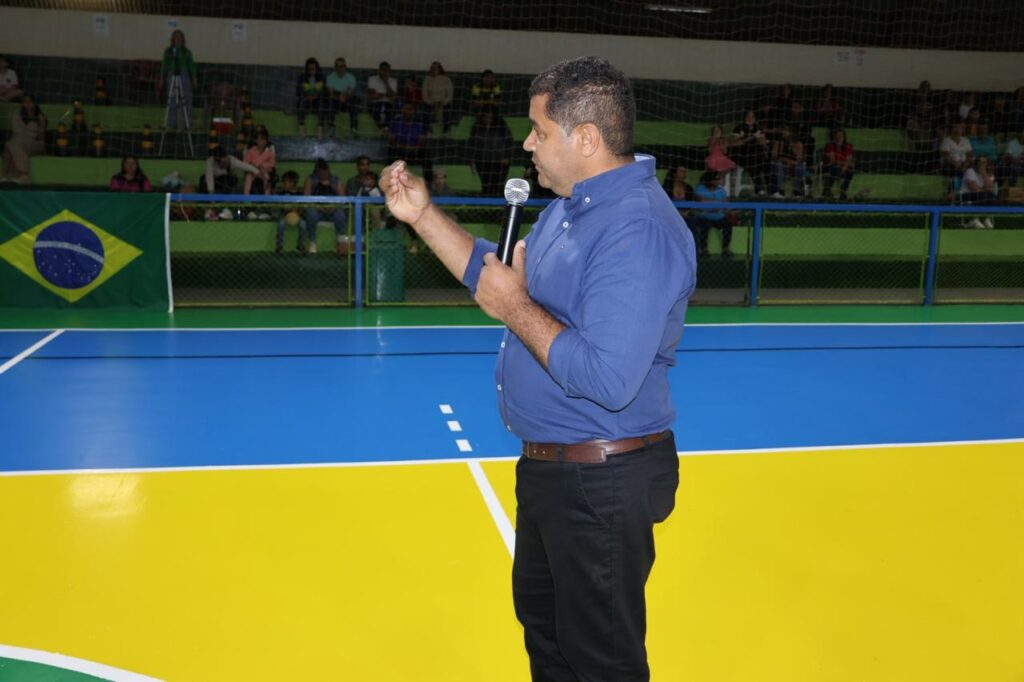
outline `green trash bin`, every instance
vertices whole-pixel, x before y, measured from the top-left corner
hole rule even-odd
[[[403,230],[395,229],[378,229],[369,231],[367,279],[368,302],[403,302],[405,298],[404,273],[405,265],[405,247],[403,241]]]

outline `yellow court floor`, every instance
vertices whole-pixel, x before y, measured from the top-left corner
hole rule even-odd
[[[0,644],[64,654],[171,681],[350,680],[362,682],[517,682],[529,677],[511,601],[511,558],[466,462],[401,465],[0,476]],[[650,656],[654,681],[719,682],[934,682],[940,680],[1022,682],[1024,670],[1024,442],[963,445],[683,456],[676,512],[657,529],[658,557],[648,588]],[[506,514],[514,520],[514,461],[486,461],[481,464]]]

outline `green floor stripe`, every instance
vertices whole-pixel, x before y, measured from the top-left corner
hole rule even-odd
[[[0,679],[4,682],[99,682],[103,679],[85,674],[36,663],[27,662],[4,658],[0,658]]]
[[[496,323],[474,307],[416,307],[410,308],[251,309],[181,309],[172,314],[104,311],[0,310],[0,329],[105,328],[245,328],[422,326],[439,325],[492,325]],[[853,323],[936,323],[1024,322],[1024,305],[993,305],[881,306],[764,306],[756,308],[738,307],[691,307],[687,319],[688,324]]]

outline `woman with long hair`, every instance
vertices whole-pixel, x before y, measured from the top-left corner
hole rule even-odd
[[[111,177],[110,186],[111,191],[134,193],[139,192],[151,192],[153,188],[149,180],[140,167],[138,159],[133,155],[127,155],[122,159],[120,172]]]
[[[45,136],[47,120],[31,95],[22,94],[20,107],[12,112],[10,123],[11,134],[4,147],[0,179],[26,184],[30,183],[30,156],[45,154]]]

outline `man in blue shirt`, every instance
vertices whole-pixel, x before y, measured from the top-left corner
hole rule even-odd
[[[523,144],[538,169],[538,182],[557,194],[526,239],[516,246],[512,268],[496,259],[494,244],[471,236],[431,203],[424,181],[410,174],[402,160],[384,170],[381,185],[394,216],[414,227],[452,273],[471,290],[483,311],[507,325],[496,368],[496,390],[503,424],[523,440],[522,457],[517,466],[517,527],[513,577],[514,600],[535,681],[648,680],[644,586],[654,559],[653,526],[671,513],[678,481],[678,460],[671,428],[675,415],[666,380],[683,328],[688,299],[695,286],[695,248],[690,232],[656,179],[654,158],[632,155],[635,106],[629,81],[605,60],[589,57],[559,63],[537,76],[530,89],[531,132]]]
[[[335,118],[338,113],[345,112],[349,113],[349,121],[351,137],[358,137],[358,116],[359,112],[356,88],[356,80],[352,73],[347,71],[347,61],[340,57],[335,60],[334,69],[326,78],[327,98],[327,116],[330,122],[328,135],[333,137]]]

